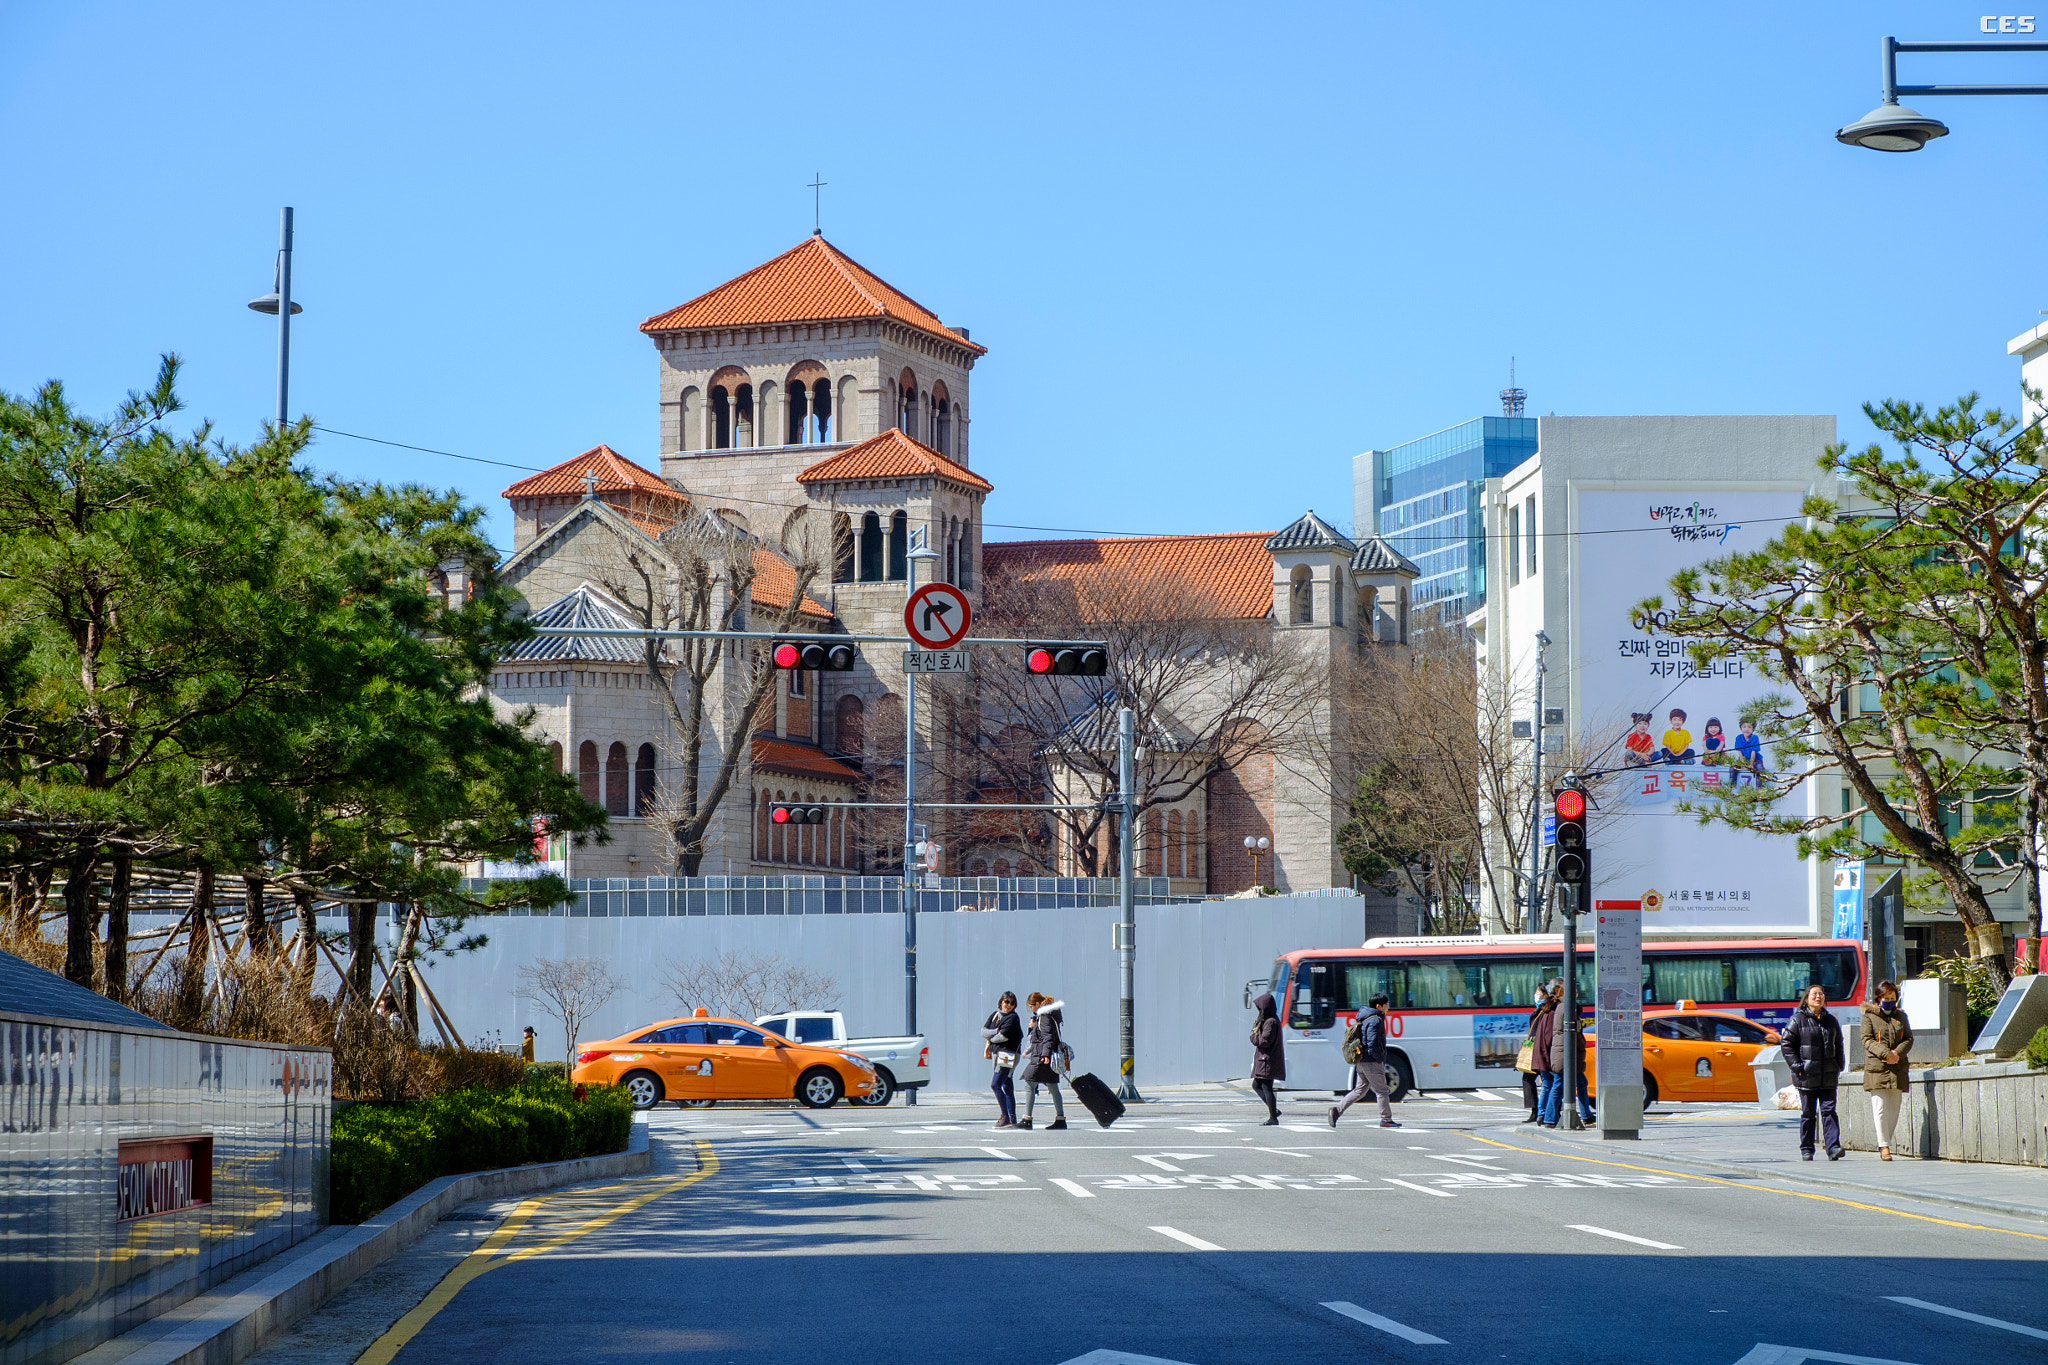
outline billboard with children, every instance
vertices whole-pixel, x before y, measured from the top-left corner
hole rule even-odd
[[[1740,659],[1695,665],[1682,641],[1661,633],[1657,619],[1636,609],[1681,570],[1730,553],[1758,548],[1798,515],[1804,491],[1670,489],[1576,490],[1573,583],[1576,608],[1574,678],[1580,728],[1593,769],[1610,771],[1593,822],[1595,898],[1636,900],[1652,889],[1662,893],[1657,910],[1645,905],[1644,931],[1811,932],[1815,929],[1811,870],[1790,839],[1761,837],[1718,824],[1704,824],[1680,806],[1764,781],[1775,771],[1771,750],[1739,716],[1747,702],[1779,689]],[[1803,787],[1782,800],[1803,806],[1809,795]]]

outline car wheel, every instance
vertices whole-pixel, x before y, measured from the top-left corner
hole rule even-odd
[[[799,1079],[796,1090],[797,1097],[807,1108],[831,1108],[841,1098],[843,1091],[842,1083],[836,1072],[826,1067],[818,1067],[804,1073]]]
[[[690,1109],[709,1108],[714,1106],[717,1101],[710,1099],[683,1099],[676,1102],[679,1108]]]
[[[647,1110],[664,1098],[664,1089],[659,1078],[651,1072],[642,1070],[629,1073],[620,1083],[628,1094],[635,1110]]]
[[[1386,1066],[1392,1077],[1393,1087],[1390,1100],[1394,1102],[1402,1101],[1414,1091],[1415,1085],[1412,1067],[1404,1054],[1397,1052],[1388,1052]]]
[[[869,1107],[882,1107],[888,1104],[896,1092],[896,1087],[890,1074],[886,1069],[878,1067],[875,1070],[875,1087],[869,1094],[852,1100],[854,1104]]]
[[[1644,1108],[1658,1101],[1658,1091],[1655,1077],[1646,1071],[1643,1076],[1644,1092]]]

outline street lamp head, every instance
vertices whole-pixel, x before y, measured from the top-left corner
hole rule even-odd
[[[275,291],[252,300],[247,305],[251,310],[274,316],[279,312],[279,296]],[[295,300],[291,303],[290,313],[295,316],[304,312],[302,305]]]
[[[1245,836],[1242,841],[1244,847],[1248,850],[1256,849],[1257,841],[1254,836]]]
[[[1257,838],[1257,847],[1262,851],[1270,849],[1271,845],[1270,839],[1263,837]]]
[[[1943,123],[1888,100],[1863,118],[1837,131],[1836,138],[1845,144],[1886,152],[1915,152],[1932,139],[1948,135],[1949,130]]]

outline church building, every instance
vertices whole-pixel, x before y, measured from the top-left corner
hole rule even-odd
[[[971,374],[988,350],[815,233],[788,252],[640,324],[656,355],[661,450],[653,469],[600,444],[504,490],[515,522],[514,548],[499,570],[539,625],[596,629],[675,627],[716,564],[746,600],[720,602],[721,618],[753,630],[899,636],[909,581],[953,583],[978,611],[989,578],[1057,582],[1077,600],[1109,600],[1134,565],[1200,583],[1219,614],[1256,629],[1296,633],[1303,647],[1332,651],[1404,647],[1414,566],[1377,537],[1356,543],[1310,513],[1281,532],[988,543],[983,519],[995,485],[973,466]],[[707,689],[698,785],[706,788],[736,745],[731,781],[703,838],[698,874],[877,874],[900,869],[902,822],[835,809],[824,826],[780,827],[767,818],[775,802],[900,798],[905,684],[900,646],[864,646],[852,671],[782,672],[750,725],[741,693],[755,668],[739,642]],[[685,642],[667,642],[651,666],[641,640],[543,635],[512,650],[492,677],[491,696],[503,715],[531,708],[554,756],[612,816],[612,842],[572,850],[554,841],[549,861],[572,878],[677,875],[671,825],[680,774],[690,771],[675,722]],[[1232,893],[1261,882],[1299,890],[1350,884],[1334,846],[1345,804],[1338,775],[1268,753],[1210,777],[1140,828],[1140,871],[1172,878],[1176,894]],[[1057,839],[952,841],[935,870],[947,876],[1076,876],[1079,851]],[[919,685],[916,742],[921,753],[950,742],[934,693],[953,679]],[[924,772],[918,790],[927,800],[974,800],[974,781]],[[1184,730],[1167,718],[1153,752],[1168,753]],[[1101,728],[1082,713],[1075,732]]]

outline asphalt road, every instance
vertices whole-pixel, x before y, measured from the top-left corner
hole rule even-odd
[[[656,1110],[654,1171],[647,1177],[468,1211],[258,1356],[263,1365],[488,1365],[637,1362],[1000,1362],[1004,1365],[1165,1361],[1201,1365],[1274,1360],[1614,1362],[1618,1365],[1791,1365],[1799,1360],[1912,1362],[2048,1359],[2048,1226],[1923,1205],[1880,1209],[1792,1185],[1683,1174],[1624,1144],[1559,1152],[1514,1122],[1520,1105],[1410,1101],[1395,1108],[1404,1128],[1382,1131],[1367,1105],[1332,1132],[1317,1099],[1293,1098],[1283,1127],[1263,1127],[1255,1104],[1210,1097],[1144,1105],[1106,1132],[1071,1105],[1069,1131],[991,1132],[988,1107]],[[1712,1106],[1687,1106],[1687,1121],[1714,1122]]]

